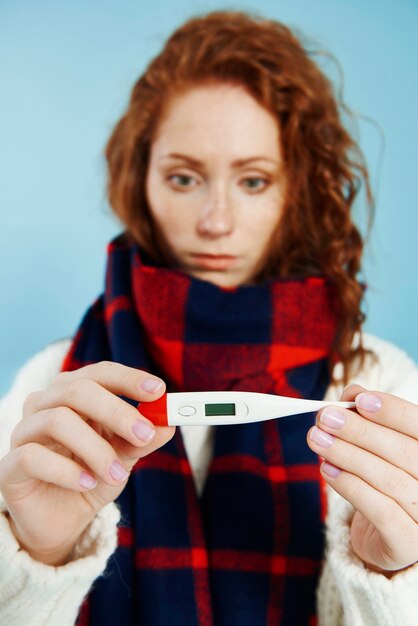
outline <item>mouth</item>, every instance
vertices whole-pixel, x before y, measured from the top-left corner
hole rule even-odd
[[[205,269],[220,270],[224,270],[228,269],[233,266],[235,262],[237,257],[230,255],[199,254],[192,254],[191,255],[196,265],[200,268]]]

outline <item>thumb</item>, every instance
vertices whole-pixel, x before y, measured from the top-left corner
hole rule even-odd
[[[348,384],[344,389],[341,396],[341,401],[345,401],[350,402],[354,401],[356,396],[361,393],[365,391],[367,391],[367,389],[358,384]]]
[[[176,428],[173,426],[161,427],[156,425],[155,430],[155,435],[146,446],[137,447],[115,434],[113,434],[110,442],[114,448],[118,455],[118,457],[123,464],[127,471],[131,471],[139,460],[147,456],[167,443],[174,435]]]

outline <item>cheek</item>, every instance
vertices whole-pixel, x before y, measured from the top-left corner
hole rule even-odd
[[[172,199],[160,180],[155,176],[151,172],[147,179],[146,186],[146,196],[149,209],[152,216],[156,224],[165,235],[169,236],[171,231],[178,230],[179,212],[173,204]]]
[[[255,207],[251,214],[247,216],[246,225],[246,229],[250,236],[251,236],[262,245],[269,240],[279,221],[281,213],[280,205],[278,201],[270,201],[270,198],[268,202],[260,203],[259,206]]]
[[[163,234],[169,243],[175,243],[185,238],[190,230],[191,224],[191,220],[187,218],[187,212],[174,203],[170,203],[166,198],[166,202],[154,207],[153,215],[156,224]]]

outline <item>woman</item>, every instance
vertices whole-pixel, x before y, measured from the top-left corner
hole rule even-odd
[[[176,31],[133,88],[128,110],[116,126],[107,147],[109,201],[126,228],[109,246],[105,291],[89,309],[70,346],[67,340],[50,346],[24,368],[2,406],[3,440],[7,442],[0,464],[0,485],[3,496],[1,526],[3,553],[0,622],[10,624],[248,624],[413,624],[416,607],[412,589],[418,577],[417,478],[418,369],[400,349],[361,332],[363,286],[357,281],[363,242],[349,214],[362,178],[368,188],[367,174],[355,145],[342,126],[331,87],[292,33],[279,23],[232,12],[216,12],[190,20]],[[309,414],[261,423],[223,427],[155,428],[135,407],[171,391],[236,389],[327,400],[332,404],[316,416]],[[339,398],[356,402],[356,412],[331,406]],[[328,546],[324,547],[323,524],[327,512]]]

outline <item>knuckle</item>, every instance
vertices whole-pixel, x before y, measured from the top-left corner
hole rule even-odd
[[[398,506],[394,501],[393,504],[391,503],[386,506],[380,508],[379,513],[380,524],[380,528],[385,528],[389,530],[387,531],[393,532],[393,528],[398,527],[399,525],[399,517]]]
[[[355,444],[350,444],[346,445],[336,440],[331,448],[326,450],[327,455],[326,456],[327,460],[339,467],[345,467],[349,472],[358,465],[358,458],[361,451],[357,448]]]
[[[14,451],[10,451],[0,459],[0,490],[7,485],[9,476],[12,471],[15,464],[16,457]]]
[[[38,449],[38,445],[33,442],[29,442],[21,446],[17,451],[17,462],[21,469],[25,472],[29,472],[30,468],[33,466],[34,458]]]
[[[64,372],[60,372],[52,379],[51,384],[52,385],[59,385],[67,381],[70,376],[71,376],[71,372],[65,371]]]
[[[343,496],[349,501],[352,502],[356,502],[357,500],[358,493],[361,492],[361,484],[359,480],[354,479],[347,481],[346,490],[346,495]]]
[[[55,408],[48,411],[45,417],[47,430],[49,434],[56,438],[60,436],[63,428],[68,422],[72,417],[74,413],[69,407],[63,407]]]
[[[356,441],[363,441],[367,439],[368,431],[368,425],[366,419],[365,419],[360,416],[359,415],[359,419],[356,419],[355,422],[353,430],[354,430],[354,436]]]
[[[61,485],[69,484],[71,481],[72,469],[71,464],[68,464],[65,458],[62,463],[58,463],[54,468],[54,481]]]
[[[384,478],[385,489],[389,495],[392,495],[400,486],[399,482],[395,476],[395,474],[392,469],[388,469],[385,473]]]
[[[101,370],[106,371],[110,368],[114,368],[115,367],[115,363],[109,360],[103,360],[98,363],[98,366]]]
[[[81,379],[73,379],[67,381],[64,388],[63,393],[67,401],[71,402],[78,397],[81,384]]]
[[[397,423],[398,423],[401,428],[405,425],[407,428],[408,424],[407,405],[403,402],[394,402],[391,410],[392,416]]]
[[[93,378],[98,375],[102,376],[106,374],[115,367],[115,363],[109,360],[105,360],[85,366],[83,369],[84,374]]]
[[[108,410],[108,423],[112,430],[112,431],[117,432],[125,438],[132,440],[133,434],[131,430],[131,426],[132,422],[131,415],[128,407],[120,406],[119,401],[111,403]]]
[[[118,454],[114,447],[106,440],[102,440],[100,447],[100,454],[97,455],[97,460],[100,461],[98,465],[102,464],[102,469],[101,471],[103,475],[108,472],[108,467],[114,460],[118,458]]]
[[[0,459],[0,489],[3,484],[4,484],[7,473],[7,469],[6,468],[10,458],[10,452],[6,454]]]
[[[24,416],[28,415],[34,411],[36,405],[36,401],[39,396],[40,392],[30,392],[26,397],[23,404],[22,411]]]
[[[405,466],[412,469],[418,477],[418,458],[416,442],[405,436],[401,436],[397,438],[396,453],[396,458]]]
[[[64,394],[65,398],[70,404],[75,403],[79,400],[80,397],[91,392],[91,380],[84,378],[74,378],[67,381],[65,387]]]
[[[22,422],[20,421],[13,429],[11,432],[10,437],[10,448],[13,449],[17,447],[18,447],[20,439],[21,439],[21,434]]]
[[[386,471],[385,480],[386,489],[389,494],[397,500],[401,499],[407,494],[410,489],[410,482],[408,478],[403,471],[397,471],[391,467],[391,468]]]

